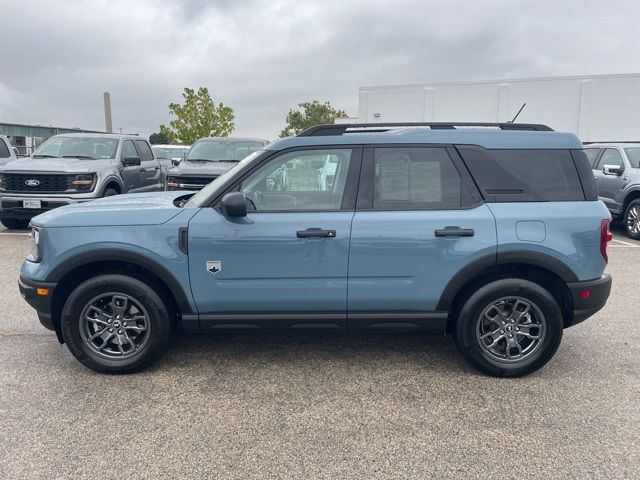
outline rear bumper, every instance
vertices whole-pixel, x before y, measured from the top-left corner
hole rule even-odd
[[[567,326],[572,326],[585,320],[603,308],[606,303],[611,291],[612,279],[609,274],[605,274],[600,278],[595,280],[569,283],[566,285],[569,287],[573,301],[573,321]],[[586,298],[581,298],[586,295],[586,291],[590,292]]]
[[[44,327],[50,330],[55,330],[52,318],[52,302],[53,292],[57,284],[49,282],[42,282],[36,281],[20,276],[19,281],[19,288],[21,295],[29,305],[33,307],[36,311],[40,322]],[[48,291],[47,295],[39,295],[36,289],[45,289]]]

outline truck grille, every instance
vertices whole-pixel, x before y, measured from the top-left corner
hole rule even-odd
[[[5,173],[0,175],[4,190],[10,192],[22,192],[26,193],[33,192],[62,192],[69,189],[70,176],[58,174],[23,174]]]
[[[179,184],[181,189],[189,189],[198,190],[205,186],[216,178],[216,176],[206,177],[186,177],[171,177],[171,181]]]

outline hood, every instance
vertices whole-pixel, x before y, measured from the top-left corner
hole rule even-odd
[[[112,165],[117,161],[114,159],[89,159],[67,158],[41,158],[25,157],[6,163],[3,167],[3,171],[8,172],[27,172],[31,173],[40,172],[63,173],[91,173],[95,172],[101,168]]]
[[[201,176],[205,175],[220,176],[239,163],[235,161],[231,162],[217,162],[213,161],[209,162],[195,162],[187,160],[183,160],[179,165],[169,170],[168,175],[177,175],[175,176],[186,175]]]
[[[178,197],[191,195],[182,191],[176,192],[161,192],[128,194],[111,196],[84,203],[75,204],[54,209],[34,217],[31,223],[37,226],[49,227],[112,226],[157,225],[166,222],[183,210],[175,206],[174,201]]]

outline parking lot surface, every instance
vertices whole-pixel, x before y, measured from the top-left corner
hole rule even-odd
[[[342,335],[289,333],[260,335],[179,336],[165,357],[144,373],[125,376],[98,375],[79,364],[53,334],[40,326],[33,310],[21,299],[17,287],[19,267],[28,248],[24,233],[0,230],[0,298],[0,479],[43,478],[297,478],[358,479],[389,478],[640,478],[640,332],[637,273],[640,262],[640,243],[626,239],[617,227],[608,269],[615,279],[608,306],[588,321],[566,330],[558,354],[545,368],[523,379],[495,379],[478,374],[465,363],[449,338],[409,335]]]

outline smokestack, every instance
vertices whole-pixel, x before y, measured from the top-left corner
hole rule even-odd
[[[105,127],[106,133],[113,133],[112,122],[111,106],[110,97],[110,93],[105,91],[103,95],[104,103]]]

